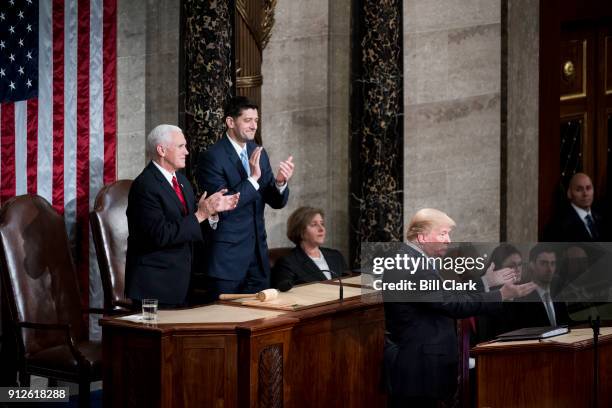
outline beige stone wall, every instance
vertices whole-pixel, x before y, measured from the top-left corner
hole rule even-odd
[[[291,191],[289,203],[284,210],[266,209],[266,219],[269,247],[292,245],[285,236],[286,220],[291,212],[302,205],[321,207],[326,213],[328,236],[326,245],[337,248],[348,254],[348,122],[349,106],[350,0],[296,2],[289,0],[279,0],[275,10],[275,23],[270,41],[263,53],[262,71],[264,82],[262,89],[262,132],[263,144],[270,156],[275,172],[279,161],[293,154],[296,170],[290,184]]]
[[[499,239],[500,197],[500,59],[501,52],[500,17],[500,0],[405,0],[404,5],[404,75],[405,120],[404,124],[405,146],[404,182],[405,222],[421,207],[435,207],[446,212],[459,223],[453,238],[459,241],[491,241]]]
[[[539,0],[508,0],[508,97],[508,125],[507,206],[507,241],[532,242],[538,240],[538,195],[539,155],[538,151],[539,139],[538,123],[539,99]]]
[[[537,71],[537,14],[521,10],[537,10],[537,0],[509,0],[508,89],[508,164],[507,197],[500,197],[500,108],[501,0],[406,0],[404,4],[405,192],[405,222],[419,207],[430,206],[446,210],[458,223],[455,240],[498,240],[500,231],[500,200],[505,198],[508,208],[508,239],[533,239],[532,221],[537,220],[537,198],[525,190],[537,191],[537,150],[528,146],[537,146],[537,76],[526,74]],[[272,36],[263,56],[262,125],[264,145],[270,154],[273,166],[290,154],[294,156],[296,164],[289,205],[283,210],[266,210],[270,247],[289,245],[285,235],[285,219],[299,205],[320,205],[327,213],[329,245],[348,253],[349,109],[350,51],[350,0],[297,2],[278,0]],[[136,0],[119,2],[118,25],[118,174],[120,178],[134,178],[145,164],[144,139],[151,127],[161,122],[176,123],[178,116],[179,0]]]
[[[136,0],[128,1],[120,0],[118,3],[117,64],[118,132],[117,159],[118,165],[118,178],[135,178],[145,165],[145,137],[149,130],[161,123],[178,124],[178,73],[180,0]]]

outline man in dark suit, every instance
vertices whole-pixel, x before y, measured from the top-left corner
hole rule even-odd
[[[224,114],[227,132],[223,137],[200,156],[197,173],[198,183],[203,190],[210,191],[228,189],[232,192],[240,193],[240,201],[234,211],[220,214],[220,225],[211,235],[212,240],[209,256],[206,261],[210,287],[214,295],[225,293],[253,293],[270,287],[270,270],[264,218],[264,209],[266,204],[275,209],[283,208],[288,201],[289,191],[287,184],[293,173],[294,166],[291,155],[286,161],[280,162],[280,168],[275,177],[272,171],[267,153],[262,147],[258,147],[254,141],[258,123],[258,107],[246,98],[239,96],[231,99],[227,105]]]
[[[512,330],[527,327],[557,326],[562,325],[569,324],[570,321],[565,302],[554,302],[554,296],[556,292],[557,270],[557,256],[554,248],[551,244],[543,243],[538,243],[530,250],[529,257],[530,272],[532,281],[537,285],[536,290],[521,299],[519,303],[515,309],[515,313],[512,317],[514,321]]]
[[[553,242],[590,242],[607,241],[609,237],[608,227],[605,223],[604,217],[592,209],[594,194],[594,190],[592,182],[589,176],[583,173],[577,173],[571,178],[567,192],[568,204],[564,206],[560,213],[553,221],[546,231],[545,236],[546,241]]]
[[[200,224],[208,218],[212,225],[219,221],[217,213],[235,208],[239,198],[238,194],[224,196],[224,190],[207,197],[203,194],[197,205],[192,187],[187,178],[177,171],[185,167],[185,159],[188,153],[185,138],[180,128],[170,125],[159,125],[150,132],[146,140],[147,153],[151,161],[134,181],[129,191],[127,214],[129,232],[126,265],[126,295],[138,305],[142,299],[149,298],[158,299],[160,307],[177,307],[185,304],[191,273],[192,241],[203,239]]]
[[[498,311],[502,300],[523,296],[531,292],[536,286],[532,283],[517,285],[508,280],[499,290],[487,292],[456,292],[437,290],[422,293],[418,300],[408,292],[383,291],[385,313],[386,331],[384,354],[384,378],[389,394],[389,407],[436,407],[438,402],[452,396],[456,387],[458,371],[458,348],[455,319],[468,317],[473,315]],[[422,209],[415,214],[408,227],[406,252],[409,257],[416,259],[421,258],[420,266],[416,271],[396,270],[386,270],[382,282],[396,283],[404,280],[417,281],[441,281],[439,273],[427,260],[433,257],[444,257],[450,241],[450,234],[455,225],[454,221],[443,212],[433,209]]]

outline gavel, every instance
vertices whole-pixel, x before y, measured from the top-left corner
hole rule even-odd
[[[220,300],[231,300],[247,298],[255,298],[262,302],[272,300],[277,298],[280,292],[276,289],[267,289],[254,294],[221,294],[219,297]]]

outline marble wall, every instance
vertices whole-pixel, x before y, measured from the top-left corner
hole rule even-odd
[[[525,191],[537,191],[537,66],[538,0],[405,0],[403,13],[404,37],[404,209],[405,224],[417,209],[428,205],[447,211],[458,223],[455,240],[496,240],[500,238],[500,201],[504,200],[506,237],[512,240],[533,240],[536,235],[537,196]],[[262,121],[263,140],[274,165],[291,154],[295,157],[296,170],[291,186],[291,196],[287,209],[266,211],[270,247],[289,245],[285,235],[285,219],[299,205],[321,206],[327,212],[328,244],[341,249],[348,256],[349,140],[350,22],[350,0],[297,2],[278,0],[272,37],[263,54]],[[157,123],[178,121],[179,0],[136,0],[118,2],[118,177],[134,178],[145,164],[144,142],[147,131]],[[500,165],[501,102],[500,83],[502,69],[506,69],[509,87],[507,91],[506,168],[505,180],[501,180]],[[501,1],[507,2],[507,38],[502,39]],[[501,67],[502,41],[507,41],[507,66]]]
[[[266,209],[266,218],[269,247],[292,245],[285,236],[286,220],[290,213],[298,207],[304,205],[320,207],[325,211],[328,234],[327,245],[341,250],[348,256],[348,142],[349,138],[348,125],[350,38],[350,0],[296,2],[289,0],[278,0],[275,10],[275,22],[270,40],[263,53],[262,72],[263,78],[261,115],[263,144],[270,156],[273,168],[277,168],[279,161],[293,155],[296,166],[293,178],[290,182],[291,195],[287,207],[282,210]]]
[[[458,224],[453,238],[458,241],[493,241],[499,239],[500,225],[500,83],[501,27],[500,0],[405,0],[404,5],[404,192],[405,225],[417,209],[425,207],[434,207],[447,212]]]
[[[178,93],[179,77],[178,73],[180,13],[180,0],[134,0],[130,1],[118,0],[117,62],[118,134],[117,152],[118,178],[135,178],[146,164],[145,153],[145,138],[149,130],[161,123],[178,124]]]
[[[507,144],[506,209],[506,237],[508,241],[521,242],[532,242],[538,240],[538,189],[539,155],[538,151],[539,141],[538,133],[539,91],[539,0],[507,0],[507,21],[506,36],[508,56],[505,66],[507,73]]]

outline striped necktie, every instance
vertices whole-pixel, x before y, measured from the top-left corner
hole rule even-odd
[[[597,229],[596,229],[594,221],[590,213],[585,216],[585,220],[590,234],[593,239],[597,239],[598,237]]]

